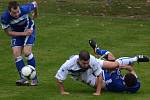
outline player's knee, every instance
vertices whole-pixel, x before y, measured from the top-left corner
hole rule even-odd
[[[32,52],[31,54],[30,52],[30,54],[24,56],[28,59],[29,60],[30,60],[34,57]]]
[[[24,54],[26,58],[27,57],[32,53],[31,50],[24,50]]]
[[[17,57],[21,56],[21,53],[19,51],[15,51],[14,49],[13,54],[16,59]]]
[[[27,57],[32,53],[30,52],[24,52],[24,56]]]

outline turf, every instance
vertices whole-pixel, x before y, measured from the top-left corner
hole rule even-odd
[[[67,96],[60,95],[59,91],[55,83],[55,79],[54,77],[61,64],[73,54],[78,54],[80,50],[84,49],[89,51],[93,55],[92,50],[88,44],[88,40],[92,38],[96,39],[100,47],[104,49],[110,50],[116,57],[127,56],[133,56],[139,54],[144,54],[150,56],[150,29],[149,31],[150,24],[150,20],[146,19],[139,19],[117,18],[110,16],[106,17],[77,14],[65,14],[65,12],[61,12],[64,14],[55,13],[54,6],[52,12],[54,13],[44,13],[41,6],[41,13],[36,20],[37,30],[37,36],[35,45],[33,49],[33,52],[36,58],[37,64],[37,70],[39,81],[39,86],[35,87],[25,87],[27,86],[21,87],[15,86],[15,81],[19,78],[16,70],[10,46],[10,37],[4,34],[3,30],[0,30],[1,35],[0,40],[0,96],[0,100],[18,100],[22,99],[33,100],[71,100],[69,99],[75,100],[79,100],[77,99],[84,100],[120,100],[118,99],[127,100],[149,100],[150,82],[149,78],[150,74],[150,63],[145,63],[135,64],[135,68],[142,83],[142,87],[136,94],[118,93],[106,92],[102,92],[102,95],[97,97],[92,96],[94,89],[82,83],[73,81],[70,77],[64,82],[66,90],[70,92],[71,94]]]

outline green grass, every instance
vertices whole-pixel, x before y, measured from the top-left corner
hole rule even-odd
[[[141,89],[135,94],[120,93],[102,92],[102,95],[97,97],[92,96],[94,89],[83,84],[78,82],[75,82],[69,78],[64,82],[66,90],[70,92],[71,94],[67,96],[61,96],[57,87],[55,83],[55,77],[56,72],[62,63],[70,56],[74,54],[78,54],[80,50],[85,49],[92,53],[92,49],[89,47],[88,42],[89,39],[94,38],[96,39],[101,48],[106,49],[112,51],[116,57],[127,56],[132,56],[138,54],[144,54],[150,56],[150,29],[149,31],[150,24],[150,20],[146,20],[118,18],[110,17],[90,16],[74,15],[70,15],[54,13],[54,7],[53,9],[53,13],[45,13],[41,12],[40,16],[36,19],[37,29],[37,36],[35,45],[33,49],[33,52],[36,58],[37,62],[37,69],[39,80],[39,86],[35,87],[19,87],[15,86],[15,82],[18,78],[18,75],[15,66],[11,50],[9,43],[10,38],[1,30],[0,31],[1,36],[0,39],[0,96],[0,100],[19,100],[23,99],[32,100],[71,100],[69,99],[76,100],[111,100],[120,100],[118,99],[127,100],[149,100],[150,82],[149,78],[150,74],[150,63],[135,64],[136,69],[139,77],[142,83]]]

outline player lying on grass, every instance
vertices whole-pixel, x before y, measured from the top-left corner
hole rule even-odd
[[[116,70],[111,71],[103,67],[104,68],[103,75],[103,86],[104,86],[103,88],[108,91],[119,92],[124,92],[124,91],[128,92],[133,93],[137,92],[140,88],[140,82],[133,67],[133,66],[132,62],[131,64],[120,67],[115,69]],[[114,61],[115,61],[115,59],[114,55],[110,52],[106,50],[101,50],[103,49],[98,48],[95,40],[89,40],[89,43],[90,45],[93,49],[95,54],[99,56],[101,57],[99,58],[104,58],[105,60]],[[147,62],[149,61],[149,58],[142,55],[139,56],[145,58],[146,59],[140,59],[139,60],[140,63],[141,61],[142,60],[143,60],[142,62]],[[126,69],[127,71],[127,73],[123,76],[120,69]],[[128,57],[127,57],[118,58],[121,60],[126,59],[128,59]],[[93,77],[94,79],[94,76]]]
[[[57,83],[59,88],[62,95],[66,95],[70,93],[68,92],[66,92],[64,87],[63,82],[67,77],[68,73],[69,74],[73,77],[74,80],[80,81],[84,83],[88,84],[94,87],[95,87],[95,93],[92,94],[95,95],[101,95],[101,90],[103,87],[103,72],[102,68],[108,68],[112,69],[120,67],[124,67],[126,65],[131,65],[129,64],[139,61],[137,62],[142,62],[146,60],[144,59],[148,59],[147,57],[143,56],[144,57],[139,56],[131,57],[133,58],[122,59],[118,59],[113,62],[111,61],[106,61],[102,60],[98,61],[97,60],[94,56],[90,55],[89,52],[85,51],[81,51],[78,55],[71,56],[70,59],[66,60],[66,62],[65,63],[61,65],[60,69],[58,70],[55,76],[56,80]],[[91,77],[95,76],[94,77],[94,78]]]

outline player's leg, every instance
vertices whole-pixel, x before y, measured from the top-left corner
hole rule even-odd
[[[93,50],[96,55],[100,55],[101,57],[99,58],[103,58],[109,61],[115,61],[115,57],[114,56],[111,52],[107,50],[103,50],[98,47],[96,41],[94,40],[89,40],[89,42],[90,46],[94,49]]]
[[[18,71],[20,78],[21,79],[16,81],[16,85],[28,85],[29,84],[28,81],[24,80],[21,75],[21,69],[25,66],[24,63],[22,55],[21,57],[22,49],[22,45],[21,47],[22,43],[22,38],[13,38],[11,42],[12,49],[13,55],[15,59],[16,67]]]
[[[33,34],[31,35],[26,37],[24,43],[24,49],[23,49],[25,57],[27,58],[27,62],[29,66],[30,65],[34,67],[36,70],[36,62],[34,56],[32,52],[32,47],[34,43],[35,39],[35,35]],[[33,86],[36,86],[38,84],[37,75],[31,82],[32,87]],[[34,30],[33,33],[35,32]]]
[[[138,56],[132,57],[122,57],[118,59],[114,62],[107,61],[103,61],[103,68],[110,69],[112,69],[120,67],[124,67],[124,66],[133,64],[135,62],[149,62],[149,58],[147,56],[139,55]]]
[[[22,58],[21,53],[22,47],[14,47],[12,48],[13,54],[15,59],[16,67],[21,78],[21,70],[24,66],[23,56]]]
[[[142,55],[136,55],[138,56],[130,57],[123,57],[119,58],[116,60],[119,64],[120,66],[123,65],[123,66],[126,65],[130,65],[134,63],[135,62],[149,62],[149,57]]]
[[[27,61],[28,65],[30,65],[34,67],[36,70],[36,64],[34,56],[32,52],[32,46],[26,45],[24,47],[24,52],[26,59],[27,57]],[[31,81],[31,85],[34,85],[32,86],[37,85],[38,82],[37,77],[37,76]]]
[[[32,46],[28,45],[25,45],[24,48],[24,54],[27,60],[28,65],[30,65],[34,67],[36,67],[35,59],[33,54],[32,51]]]

